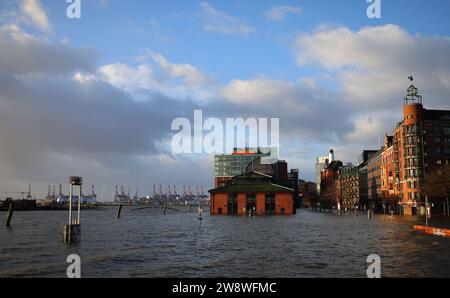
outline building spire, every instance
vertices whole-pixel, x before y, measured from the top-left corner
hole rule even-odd
[[[404,103],[405,105],[422,104],[422,97],[419,93],[418,88],[417,88],[412,84],[411,84],[407,90],[407,94],[404,99]],[[414,79],[413,76],[409,76],[408,78],[413,84]]]

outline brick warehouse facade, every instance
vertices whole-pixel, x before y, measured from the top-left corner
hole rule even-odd
[[[211,198],[210,213],[213,215],[246,215],[250,213],[256,215],[290,215],[295,213],[295,207],[293,195],[294,189],[272,183],[272,176],[253,171],[245,174],[233,177],[226,186],[217,188],[210,190]]]
[[[358,167],[351,165],[347,165],[342,167],[339,171],[339,187],[341,190],[341,196],[342,207],[347,209],[351,209],[360,204],[359,191],[359,171]]]
[[[384,142],[384,149],[381,155],[381,203],[389,210],[395,209],[399,199],[395,183],[395,161],[393,141],[393,136],[389,136],[386,134]]]
[[[373,209],[378,209],[381,205],[382,198],[381,187],[381,154],[384,150],[380,150],[373,155],[368,161],[367,166],[367,173],[368,195],[368,206]]]

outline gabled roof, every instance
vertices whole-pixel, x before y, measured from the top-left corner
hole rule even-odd
[[[272,176],[262,173],[255,171],[250,171],[252,172],[248,172],[244,174],[243,174],[233,177],[233,179],[238,179],[242,178],[253,179],[263,178],[270,179],[272,178]]]

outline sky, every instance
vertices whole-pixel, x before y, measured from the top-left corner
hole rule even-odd
[[[206,191],[213,185],[213,156],[205,154],[173,154],[170,149],[171,123],[177,117],[193,118],[194,109],[201,109],[205,117],[280,118],[280,158],[286,160],[291,168],[299,168],[302,179],[313,180],[315,157],[325,155],[331,147],[343,162],[355,162],[361,150],[380,148],[385,133],[390,133],[402,116],[402,100],[410,83],[407,78],[413,74],[426,108],[449,109],[450,81],[450,2],[446,0],[381,0],[381,19],[369,19],[366,12],[369,5],[365,0],[231,1],[159,1],[81,0],[81,19],[68,19],[66,11],[69,4],[62,0],[0,0],[0,191],[24,191],[32,183],[35,196],[44,196],[49,184],[66,184],[69,175],[82,175],[87,185],[94,184],[104,200],[110,199],[114,185],[137,187],[141,193],[151,193],[153,184],[174,185],[203,185]]]

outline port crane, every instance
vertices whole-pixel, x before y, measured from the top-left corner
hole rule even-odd
[[[18,192],[8,191],[8,190],[1,192],[1,196],[4,197],[5,197],[5,199],[11,198],[11,196],[18,195],[19,199],[25,199],[30,200],[32,199],[31,190],[31,185],[29,185],[29,188],[27,192],[22,192],[24,191]]]

